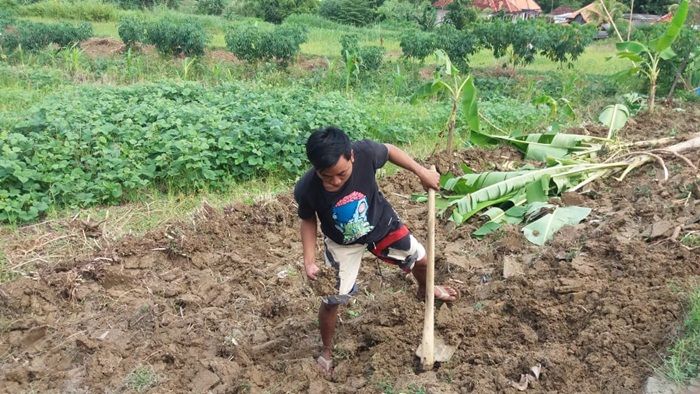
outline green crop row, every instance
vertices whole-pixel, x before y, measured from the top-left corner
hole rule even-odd
[[[22,222],[36,219],[51,207],[75,207],[99,204],[117,204],[133,198],[143,189],[153,187],[166,191],[222,190],[232,181],[273,174],[282,177],[292,177],[306,170],[304,142],[311,129],[330,124],[342,125],[355,138],[396,133],[401,124],[400,119],[385,127],[380,120],[338,94],[319,95],[308,89],[296,88],[287,90],[253,89],[240,84],[226,84],[210,89],[194,83],[165,82],[157,85],[139,85],[123,88],[83,88],[49,97],[17,121],[0,125],[0,222]]]

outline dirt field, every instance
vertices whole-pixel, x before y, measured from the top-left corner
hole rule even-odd
[[[168,224],[142,237],[110,240],[100,228],[82,228],[81,242],[93,242],[100,247],[89,255],[76,255],[57,264],[41,265],[34,274],[0,285],[0,392],[132,392],[138,389],[151,392],[364,392],[516,392],[510,384],[536,364],[542,366],[542,375],[526,392],[638,392],[661,359],[683,316],[683,290],[700,279],[700,249],[688,250],[669,238],[678,225],[685,232],[700,229],[700,185],[697,172],[678,159],[667,158],[671,180],[660,186],[660,167],[651,164],[635,171],[622,183],[611,178],[593,185],[589,193],[564,195],[564,202],[593,208],[586,222],[561,230],[545,248],[529,244],[515,227],[478,241],[470,237],[478,222],[455,229],[447,221],[438,222],[438,280],[460,288],[462,299],[451,307],[438,305],[436,332],[458,348],[452,360],[427,373],[417,373],[416,348],[421,339],[423,304],[414,298],[415,285],[399,271],[367,256],[360,276],[361,291],[354,305],[342,310],[336,337],[334,381],[325,381],[317,372],[313,360],[320,350],[316,316],[319,300],[300,272],[301,252],[294,201],[289,194],[252,206],[236,204],[221,211],[205,206],[186,221]],[[656,117],[640,116],[622,134],[629,141],[672,135],[682,138],[700,130],[700,107],[678,112],[662,109]],[[420,239],[425,239],[426,206],[411,202],[406,196],[421,189],[416,178],[401,173],[380,180],[385,194]],[[494,169],[494,164],[521,160],[514,150],[503,148],[491,151],[472,150],[460,154],[477,171]],[[503,279],[504,262],[523,274]],[[694,152],[687,157],[700,167],[700,154]],[[30,246],[15,243],[8,255]]]

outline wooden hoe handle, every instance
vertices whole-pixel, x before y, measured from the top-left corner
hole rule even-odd
[[[425,313],[422,343],[422,349],[423,353],[422,362],[423,370],[427,371],[432,370],[434,362],[434,273],[435,251],[435,222],[436,218],[435,205],[435,189],[428,189],[428,238],[426,279],[425,302]],[[435,166],[433,165],[430,170],[435,171]]]

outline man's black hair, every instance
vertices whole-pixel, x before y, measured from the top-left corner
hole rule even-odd
[[[310,135],[306,143],[306,152],[309,160],[317,171],[322,171],[331,167],[337,163],[342,154],[347,160],[351,159],[352,146],[349,138],[345,132],[339,128],[334,126],[327,127],[319,128]]]

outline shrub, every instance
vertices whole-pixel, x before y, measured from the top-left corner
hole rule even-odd
[[[7,50],[13,50],[21,46],[22,49],[32,51],[44,48],[50,44],[55,44],[62,48],[76,44],[92,36],[92,26],[88,23],[83,23],[77,26],[65,23],[47,24],[24,21],[20,21],[15,24],[13,29],[6,31],[4,35],[0,35],[0,47]]]
[[[225,7],[224,0],[197,0],[196,7],[198,13],[208,15],[221,15]]]
[[[283,25],[276,28],[270,33],[268,46],[269,56],[275,59],[285,66],[299,53],[301,44],[307,40],[307,30],[301,26],[295,25]]]
[[[372,71],[378,70],[381,66],[385,50],[383,47],[377,46],[367,46],[359,48],[358,54],[361,60],[361,68],[365,70]]]
[[[227,44],[227,48],[240,59],[250,62],[255,62],[262,59],[266,56],[266,51],[265,44],[268,39],[269,33],[257,26],[250,24],[243,24],[232,28],[226,33],[225,38]]]
[[[227,48],[239,58],[251,62],[275,59],[285,67],[299,52],[301,43],[305,42],[307,38],[307,33],[305,28],[299,25],[282,25],[271,29],[254,25],[246,24],[242,24],[232,28],[227,32],[225,37],[227,44]]]
[[[190,21],[179,21],[168,18],[164,18],[148,24],[146,34],[149,43],[154,44],[159,52],[166,55],[173,55],[198,56],[204,54],[204,50],[207,40],[207,36],[202,26],[198,22]]]
[[[126,46],[133,47],[137,43],[146,41],[146,29],[147,31],[146,23],[142,20],[135,17],[125,17],[119,22],[118,31],[120,38]]]
[[[409,31],[403,34],[401,38],[400,44],[404,56],[421,60],[421,61],[434,52],[437,47],[437,40],[434,34],[426,32],[414,31]]]

